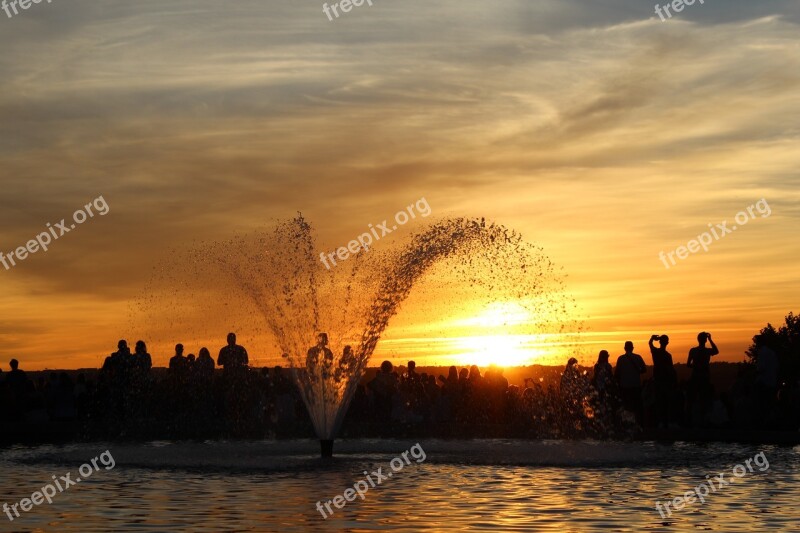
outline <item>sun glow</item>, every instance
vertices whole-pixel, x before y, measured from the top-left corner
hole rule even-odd
[[[516,326],[533,320],[528,310],[520,304],[513,302],[507,302],[503,303],[495,303],[488,306],[479,313],[459,321],[459,325],[487,329],[501,328],[505,326]]]
[[[530,312],[521,305],[513,302],[492,304],[476,315],[459,321],[459,325],[468,327],[475,334],[460,337],[457,344],[460,354],[459,359],[466,364],[474,364],[482,367],[494,364],[505,367],[525,365],[535,362],[545,354],[535,346],[536,336],[528,334],[518,334],[519,326],[534,321]]]
[[[494,365],[505,367],[520,366],[534,363],[542,356],[541,352],[530,345],[531,340],[529,335],[488,335],[484,336],[461,337],[457,346],[461,351],[460,360],[465,364],[473,364],[483,367]]]

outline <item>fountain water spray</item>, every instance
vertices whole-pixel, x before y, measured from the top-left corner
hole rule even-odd
[[[491,302],[514,302],[528,309],[533,319],[528,329],[539,332],[565,333],[565,328],[573,328],[568,309],[572,301],[564,298],[561,280],[543,251],[523,241],[518,233],[480,219],[454,218],[433,223],[394,247],[355,254],[354,259],[329,270],[319,263],[311,226],[301,215],[277,225],[273,232],[261,232],[202,247],[189,254],[177,278],[167,286],[178,299],[192,295],[196,312],[181,312],[180,316],[198,318],[205,295],[230,322],[246,329],[257,329],[259,319],[290,367],[321,444],[322,456],[332,456],[332,445],[367,365],[390,321],[415,287],[419,287],[428,272],[436,269],[433,286],[443,291],[448,281],[462,290],[467,287],[471,297],[481,296]],[[233,284],[220,283],[227,275]]]

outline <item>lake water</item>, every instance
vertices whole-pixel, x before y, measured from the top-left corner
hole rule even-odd
[[[17,447],[0,450],[0,503],[14,504],[69,472],[71,481],[80,476],[79,468],[88,461],[91,475],[56,495],[12,521],[0,514],[0,531],[283,531],[578,531],[793,531],[800,522],[800,447],[634,443],[486,440],[460,441],[422,440],[404,462],[401,453],[411,449],[418,441],[380,440],[337,441],[335,459],[327,462],[319,460],[317,441],[94,443],[64,446]],[[654,504],[672,499],[721,474],[734,481],[662,520]],[[329,504],[334,514],[325,520],[315,505],[332,499],[363,479],[368,487],[363,500],[357,495],[341,509]],[[751,460],[752,471],[735,479],[733,468],[762,452],[770,465],[764,470]],[[378,466],[384,479],[376,484]],[[367,471],[375,486],[371,487],[363,471]],[[89,462],[98,457],[96,471]]]

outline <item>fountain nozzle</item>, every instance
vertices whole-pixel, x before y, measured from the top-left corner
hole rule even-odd
[[[321,458],[326,459],[332,458],[333,454],[333,442],[332,438],[331,440],[320,440],[321,450]]]

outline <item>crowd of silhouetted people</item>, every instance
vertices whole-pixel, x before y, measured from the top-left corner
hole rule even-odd
[[[401,369],[384,360],[379,370],[358,382],[341,432],[347,436],[402,436],[414,433],[456,437],[489,436],[521,436],[547,438],[619,437],[649,428],[712,428],[798,430],[800,426],[800,392],[797,382],[779,382],[779,358],[765,340],[756,336],[757,364],[742,364],[736,382],[729,391],[715,391],[712,380],[711,358],[720,352],[708,332],[702,332],[688,355],[689,379],[679,380],[670,352],[668,335],[654,335],[648,340],[653,374],[646,380],[647,365],[629,340],[612,367],[608,351],[601,350],[594,368],[583,368],[571,357],[558,380],[526,378],[522,387],[509,383],[502,368],[450,367],[446,376],[418,372],[413,360]],[[8,427],[38,427],[49,424],[64,424],[86,438],[183,438],[231,436],[311,436],[313,428],[292,372],[306,372],[310,369],[250,368],[247,350],[238,344],[232,332],[214,360],[206,347],[184,356],[184,345],[177,344],[167,370],[156,375],[145,342],[138,341],[132,353],[123,339],[94,376],[79,373],[74,380],[67,372],[42,372],[34,383],[13,359],[8,373],[0,373],[0,402]],[[334,361],[325,350],[312,348],[321,364]]]
[[[509,384],[501,368],[490,368],[482,374],[478,367],[462,368],[450,367],[447,377],[416,373],[413,360],[404,374],[394,372],[391,362],[385,361],[377,375],[360,389],[355,404],[363,417],[408,424],[431,424],[440,428],[453,424],[459,429],[500,427],[499,434],[547,437],[619,436],[641,428],[677,429],[684,428],[776,429],[793,430],[800,428],[800,390],[796,381],[784,383],[779,389],[777,355],[760,337],[756,338],[758,356],[756,365],[740,364],[736,382],[730,391],[718,393],[712,383],[710,359],[720,352],[708,332],[698,334],[698,345],[690,349],[686,365],[692,372],[688,379],[680,382],[669,349],[668,335],[652,335],[648,343],[652,359],[652,376],[644,380],[647,368],[644,358],[635,352],[632,341],[624,343],[624,353],[617,358],[612,368],[607,350],[601,350],[593,369],[581,368],[576,358],[570,358],[557,383],[551,382],[545,386],[537,380],[525,378],[524,387]]]

